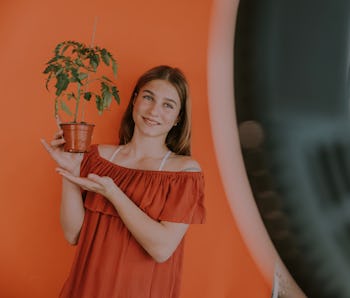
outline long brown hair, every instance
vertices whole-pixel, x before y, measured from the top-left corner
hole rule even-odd
[[[164,65],[161,65],[153,68],[144,73],[138,80],[131,95],[129,103],[123,116],[119,132],[119,144],[122,145],[127,144],[132,138],[135,124],[132,116],[134,99],[144,85],[153,80],[164,80],[168,82],[177,90],[181,104],[181,108],[179,113],[177,125],[172,127],[166,138],[166,144],[169,149],[177,154],[190,156],[191,152],[191,105],[189,97],[188,86],[187,80],[181,70]]]

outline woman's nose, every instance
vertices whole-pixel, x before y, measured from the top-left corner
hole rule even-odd
[[[152,103],[149,108],[149,111],[150,115],[157,116],[159,113],[159,105],[156,103]]]

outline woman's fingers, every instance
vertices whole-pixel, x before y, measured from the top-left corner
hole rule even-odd
[[[41,142],[44,147],[46,150],[54,160],[58,163],[59,163],[59,155],[58,157],[57,152],[56,148],[58,147],[55,147],[47,143],[46,140],[42,139],[41,138]]]
[[[87,177],[82,177],[74,175],[73,173],[62,168],[56,168],[56,170],[60,175],[64,177],[71,182],[77,185],[85,190],[90,191],[101,194],[103,196],[108,197],[115,191],[116,187],[113,180],[109,177],[104,176],[102,177],[98,175],[90,173]]]
[[[113,185],[114,183],[113,179],[107,176],[102,176],[102,177],[98,175],[91,173],[89,174],[88,174],[87,178],[99,184],[104,186],[105,187],[109,187]]]
[[[59,129],[54,135],[54,136],[51,142],[50,143],[52,147],[58,147],[62,145],[66,142],[64,138],[63,137],[63,130]]]
[[[61,129],[57,131],[54,136],[54,139],[58,139],[63,138],[63,129],[62,131]]]
[[[64,152],[63,146],[65,141],[62,137],[58,139],[54,139],[48,142],[44,139],[40,140],[43,146],[50,155],[52,159],[56,162],[59,167],[67,170],[76,176],[79,176],[80,172],[80,166],[84,156],[83,154]]]
[[[64,169],[60,168],[56,168],[57,173],[58,173],[63,176],[70,181],[78,185],[82,188],[86,190],[91,191],[98,192],[96,191],[100,190],[101,186],[100,184],[87,178],[78,177],[74,175],[70,172]]]
[[[57,147],[63,145],[66,141],[62,138],[58,139],[55,139],[50,142],[51,146],[53,147]]]
[[[96,174],[90,173],[87,177],[91,180],[97,183],[101,183],[103,180],[101,179],[103,178],[97,175]]]
[[[63,139],[52,140],[49,145],[45,139],[42,139],[40,140],[45,149],[51,154],[55,148],[56,148],[64,144],[65,142],[65,140]]]
[[[63,137],[63,131],[60,126],[61,122],[61,121],[58,115],[56,115],[56,122],[58,129],[50,143],[50,144],[47,143],[45,139],[41,139],[41,142],[46,150],[52,155],[52,154],[56,148],[60,147],[66,142],[64,138]]]
[[[50,153],[51,153],[52,149],[52,147],[47,143],[45,139],[40,139],[41,142],[45,149]]]

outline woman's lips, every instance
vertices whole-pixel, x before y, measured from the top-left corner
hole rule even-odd
[[[161,124],[157,121],[146,117],[142,117],[145,123],[149,126],[155,126]]]

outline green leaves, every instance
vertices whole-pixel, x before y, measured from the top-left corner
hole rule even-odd
[[[74,61],[75,64],[79,67],[84,67],[84,64],[80,58],[76,58]]]
[[[112,61],[112,68],[114,76],[115,78],[117,74],[117,64],[115,60],[111,54],[105,49],[101,49],[101,57],[104,63],[108,66],[110,66],[110,61]]]
[[[117,88],[113,85],[109,83],[109,81],[106,82],[101,82],[101,93],[99,94],[92,94],[95,96],[95,100],[97,111],[98,109],[99,114],[102,114],[104,110],[108,109],[110,106],[114,97],[118,104],[120,104],[120,100]]]
[[[64,112],[70,116],[73,116],[73,114],[70,110],[69,108],[63,100],[61,98],[60,103],[60,107]]]
[[[88,101],[90,101],[91,97],[92,97],[92,93],[90,92],[85,92],[84,95],[84,99]]]
[[[95,73],[97,69],[97,68],[99,65],[100,61],[100,57],[96,54],[91,54],[89,58],[90,60],[90,65],[93,69]]]
[[[105,84],[107,83],[102,82],[101,84],[101,88],[102,96],[104,104],[104,108],[108,108],[110,105],[112,101],[112,93],[111,93],[109,85]]]
[[[117,64],[115,60],[113,58],[112,60],[112,68],[114,76],[115,78],[117,75]]]
[[[53,64],[51,64],[47,66],[43,72],[45,74],[49,74],[47,73],[54,72],[57,68],[57,66]]]
[[[112,94],[117,103],[120,104],[120,101],[119,92],[115,86],[113,86],[112,89]]]
[[[109,66],[110,62],[110,55],[107,51],[106,49],[102,49],[101,52],[101,56],[104,63],[108,66]]]
[[[96,107],[98,111],[99,114],[101,115],[104,109],[104,105],[103,100],[101,97],[102,96],[97,95],[96,98]]]
[[[56,95],[59,96],[60,96],[63,91],[66,90],[69,84],[69,80],[68,76],[64,73],[61,73],[56,77],[57,81],[55,86],[56,88]]]
[[[82,98],[84,102],[90,102],[95,97],[96,107],[100,115],[110,106],[114,98],[119,105],[120,103],[119,94],[116,85],[111,79],[104,75],[97,75],[98,69],[110,68],[113,72],[115,78],[117,74],[117,63],[113,56],[107,49],[98,47],[89,47],[82,43],[74,41],[65,41],[56,45],[54,52],[54,56],[47,62],[43,72],[46,77],[45,85],[48,90],[52,86],[55,90],[55,113],[61,110],[77,119],[77,115],[79,111],[80,99]],[[75,99],[75,107],[73,114],[65,102],[72,99]],[[95,93],[96,88],[94,84],[99,82],[99,91]],[[54,85],[49,84],[54,80]],[[102,64],[104,68],[100,67]]]
[[[102,114],[104,110],[109,108],[111,104],[112,100],[112,98],[111,87],[107,84],[103,82],[101,82],[101,95],[96,95],[96,107],[100,115],[101,114]]]

